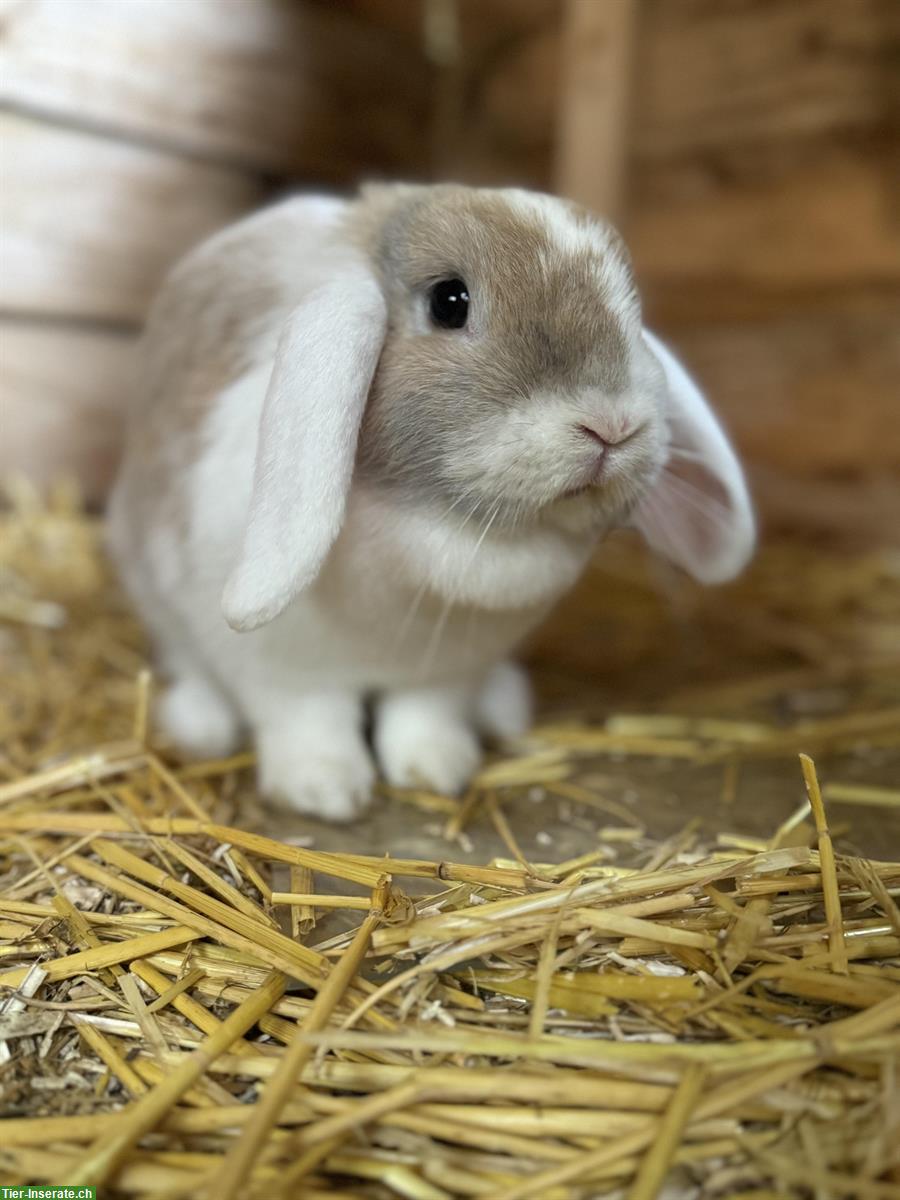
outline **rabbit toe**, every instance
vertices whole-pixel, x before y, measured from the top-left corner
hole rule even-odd
[[[376,741],[381,766],[389,784],[398,787],[418,787],[449,795],[459,794],[468,783],[481,762],[481,750],[477,736],[470,728],[461,724],[435,724],[425,721],[416,721],[410,714],[406,721],[393,721],[379,731]]]
[[[335,822],[348,822],[362,814],[370,803],[375,779],[374,769],[367,753],[360,747],[332,748],[326,753],[299,742],[295,737],[261,738],[259,746],[259,782],[261,791],[271,800],[292,811]]]
[[[477,701],[477,715],[479,726],[485,734],[503,740],[511,740],[524,736],[530,728],[533,720],[533,699],[530,681],[525,670],[513,662],[501,662],[492,668],[485,680]]]

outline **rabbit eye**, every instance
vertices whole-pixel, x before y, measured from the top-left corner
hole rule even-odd
[[[429,298],[429,309],[432,322],[439,328],[450,329],[460,329],[466,324],[469,306],[469,296],[466,283],[458,277],[439,281],[431,287]]]

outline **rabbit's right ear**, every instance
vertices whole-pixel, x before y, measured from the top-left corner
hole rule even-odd
[[[364,261],[356,259],[337,268],[332,278],[311,292],[289,316],[282,332],[261,418],[249,515],[240,554],[225,584],[221,605],[228,624],[240,631],[252,630],[275,618],[300,591],[314,581],[342,525],[354,464],[360,423],[385,336],[387,317],[385,299],[372,271]]]
[[[634,522],[652,546],[704,584],[722,583],[735,577],[752,555],[756,539],[754,512],[741,466],[723,430],[693,379],[670,350],[646,329],[642,334],[646,345],[662,369],[665,382],[665,412],[671,440],[668,459],[657,482],[637,508]]]

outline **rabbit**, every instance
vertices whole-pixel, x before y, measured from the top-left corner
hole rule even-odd
[[[696,385],[670,351],[645,328],[624,243],[608,224],[572,203],[528,190],[369,183],[349,199],[305,194],[284,200],[216,234],[175,266],[151,309],[122,464],[109,509],[109,547],[171,682],[157,706],[161,728],[185,754],[208,757],[230,754],[248,729],[256,742],[259,789],[282,806],[335,821],[352,820],[371,800],[377,763],[388,783],[459,794],[479,767],[483,736],[509,740],[529,730],[532,705],[527,677],[509,656],[579,576],[601,539],[616,526],[634,525],[653,547],[703,583],[725,582],[745,565],[756,541],[753,509],[736,455]]]

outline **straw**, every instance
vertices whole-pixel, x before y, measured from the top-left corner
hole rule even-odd
[[[360,927],[350,947],[322,986],[303,1024],[299,1028],[257,1105],[253,1117],[245,1128],[241,1137],[226,1156],[212,1186],[212,1192],[222,1200],[232,1200],[262,1148],[302,1069],[313,1050],[304,1035],[322,1030],[349,986],[361,960],[369,946],[371,935],[382,917],[387,882],[386,878],[380,881],[372,898],[372,911]]]
[[[93,1183],[112,1194],[171,1200],[238,1195],[371,1200],[461,1200],[472,1197],[592,1200],[596,1195],[805,1199],[894,1196],[900,1017],[900,867],[892,848],[900,726],[900,574],[894,557],[870,553],[838,561],[794,546],[769,549],[727,604],[698,592],[693,619],[713,640],[697,639],[690,686],[665,696],[660,675],[642,700],[611,674],[608,694],[622,694],[624,711],[602,711],[560,675],[567,717],[551,715],[526,739],[491,755],[462,800],[384,789],[410,828],[437,820],[462,841],[420,858],[399,856],[356,827],[323,836],[332,850],[287,843],[245,826],[256,817],[252,751],[209,762],[181,764],[151,727],[152,681],[139,629],[101,566],[98,527],[68,500],[52,507],[20,492],[0,525],[0,607],[4,684],[0,700],[0,1043],[6,1120],[0,1133],[0,1177],[17,1183]],[[654,663],[668,652],[665,619],[627,557],[611,587],[626,631],[603,651],[612,673],[617,653]],[[641,801],[647,784],[687,795],[695,786],[730,805],[658,838]],[[585,841],[558,854],[534,839],[531,800],[568,812]],[[875,806],[884,830],[882,858],[865,858],[864,805]],[[758,802],[774,813],[770,826],[731,824]],[[860,828],[837,829],[832,804],[843,803]],[[782,763],[784,787],[771,788],[765,759]],[[809,801],[797,807],[790,788],[804,780]],[[505,858],[483,852],[488,837]]]
[[[822,884],[829,940],[834,970],[845,975],[848,969],[846,947],[844,943],[839,888],[837,879],[831,835],[828,828],[817,775],[814,763],[806,754],[800,754],[800,761],[810,806],[813,814],[818,840]]]
[[[703,1067],[699,1064],[689,1064],[660,1122],[655,1141],[641,1162],[628,1196],[628,1200],[654,1200],[663,1184],[670,1165],[681,1142],[687,1125],[694,1110],[705,1078]]]
[[[99,1186],[107,1180],[133,1144],[158,1124],[183,1093],[200,1077],[213,1061],[247,1031],[283,992],[286,977],[274,972],[265,985],[234,1010],[215,1033],[209,1036],[189,1058],[160,1084],[138,1101],[127,1118],[110,1138],[101,1137],[67,1174],[68,1183],[74,1181],[81,1186]]]

